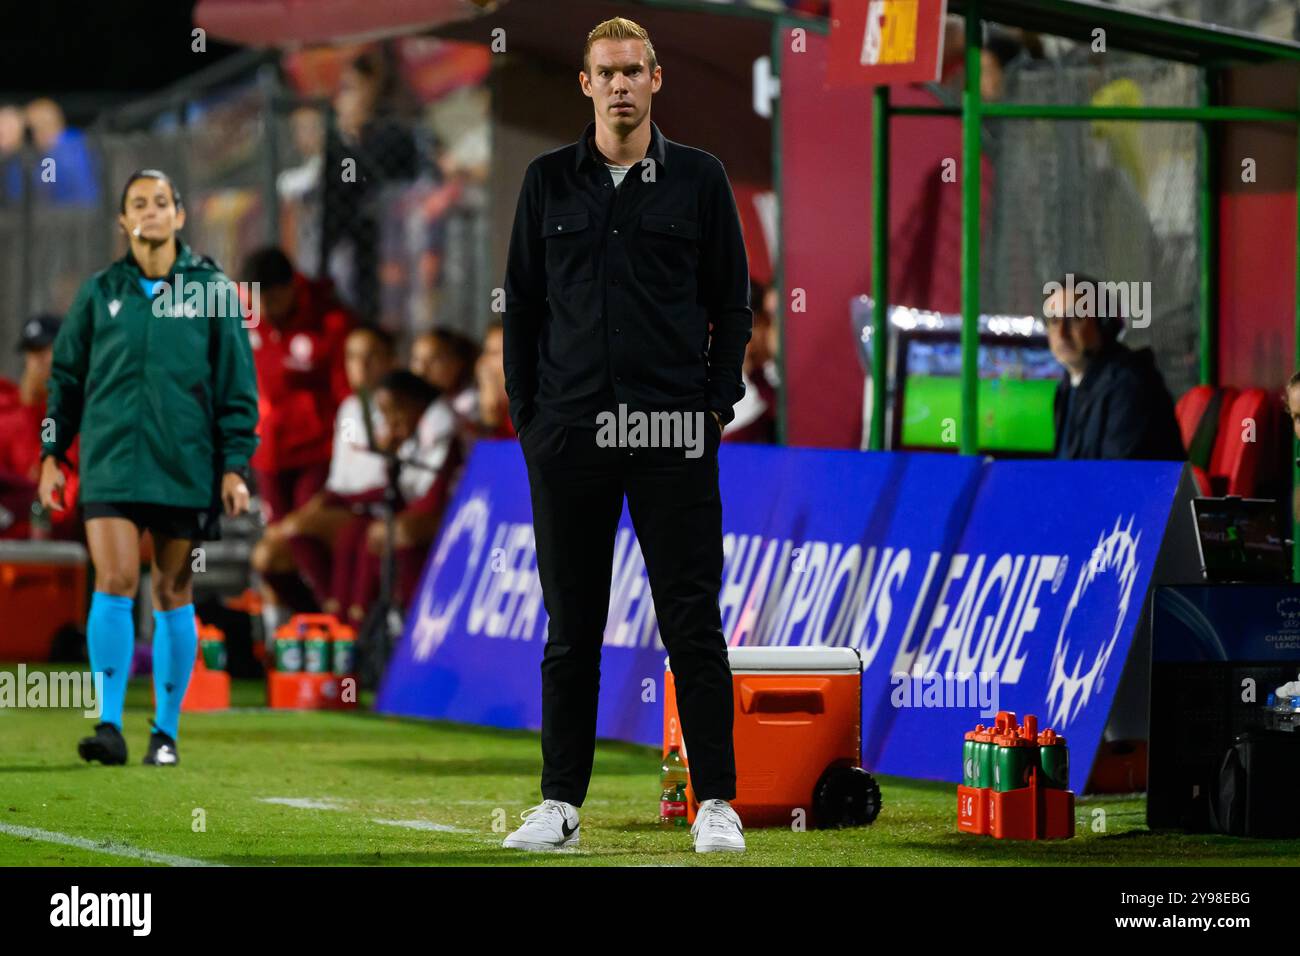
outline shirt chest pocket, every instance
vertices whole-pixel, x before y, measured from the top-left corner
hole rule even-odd
[[[545,242],[545,261],[548,283],[561,286],[592,279],[594,274],[594,251],[592,247],[592,231],[589,227],[589,214],[585,212],[552,215],[544,218],[542,236]]]
[[[696,221],[678,216],[646,213],[642,215],[638,235],[638,249],[632,258],[633,266],[640,281],[647,285],[686,286],[695,283],[698,260],[698,226]]]

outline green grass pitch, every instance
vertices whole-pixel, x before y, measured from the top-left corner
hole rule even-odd
[[[1268,842],[1147,832],[1142,798],[1083,798],[1078,805],[1078,836],[1069,842],[1014,844],[956,833],[954,786],[881,777],[884,809],[874,826],[841,831],[750,830],[747,855],[694,855],[687,831],[656,828],[658,756],[651,748],[602,741],[583,818],[580,849],[556,854],[524,854],[499,848],[504,829],[513,828],[519,811],[536,802],[540,760],[537,734],[355,714],[260,711],[265,696],[258,682],[236,682],[232,713],[183,714],[178,768],[140,766],[148,733],[150,693],[147,679],[132,682],[125,721],[131,761],[124,768],[82,764],[74,744],[94,723],[71,710],[0,709],[0,865],[152,865],[139,851],[225,865],[488,865],[758,865],[1291,865],[1300,849],[1300,841]],[[1097,809],[1105,812],[1105,832],[1093,832]]]

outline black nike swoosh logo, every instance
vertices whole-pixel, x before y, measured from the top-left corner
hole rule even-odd
[[[566,841],[578,828],[577,824],[571,828],[567,826],[567,821],[562,821],[562,826],[561,826],[563,837]]]

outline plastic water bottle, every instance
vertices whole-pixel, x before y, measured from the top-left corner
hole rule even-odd
[[[1295,731],[1300,724],[1300,697],[1283,697],[1278,699],[1278,726],[1279,730]]]
[[[31,505],[31,515],[29,527],[31,540],[49,540],[52,533],[52,523],[49,513],[38,499]]]
[[[1271,692],[1267,697],[1265,707],[1266,725],[1269,729],[1295,732],[1300,725],[1300,696],[1277,695]]]
[[[678,745],[673,745],[664,759],[661,769],[660,789],[661,793],[659,823],[662,828],[681,827],[687,826],[687,812],[686,789],[688,778],[688,771],[681,758]]]

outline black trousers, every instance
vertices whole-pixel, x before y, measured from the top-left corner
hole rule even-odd
[[[692,786],[697,799],[734,799],[733,690],[718,602],[724,564],[717,458],[720,429],[707,412],[700,456],[691,459],[684,448],[598,447],[595,429],[534,420],[524,427],[520,440],[529,474],[538,570],[550,626],[542,663],[542,797],[581,806],[587,793],[594,755],[601,650],[609,605],[615,538],[625,496],[644,559],[660,633],[670,659]],[[651,674],[661,694],[663,674]]]

